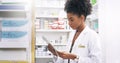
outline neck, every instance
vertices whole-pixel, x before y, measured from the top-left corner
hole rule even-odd
[[[81,33],[85,27],[85,24],[83,22],[82,24],[78,26],[77,31],[78,32],[80,32]]]

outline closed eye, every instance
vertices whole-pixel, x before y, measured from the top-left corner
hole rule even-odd
[[[71,16],[68,20],[72,22],[74,21],[72,17]]]

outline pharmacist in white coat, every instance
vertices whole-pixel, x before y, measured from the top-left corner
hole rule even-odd
[[[68,45],[67,43],[66,50],[64,52],[60,51],[57,51],[57,52],[59,56],[55,61],[55,63],[101,63],[101,51],[100,40],[98,35],[95,31],[91,30],[87,25],[86,27],[85,21],[87,16],[91,13],[91,9],[92,7],[89,0],[67,0],[65,6],[65,11],[67,12],[67,16],[69,23],[69,25],[74,31],[73,30],[69,36]],[[48,46],[48,50],[52,52],[55,56],[56,55],[53,50],[50,46],[49,44]]]

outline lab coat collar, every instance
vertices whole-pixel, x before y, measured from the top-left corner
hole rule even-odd
[[[81,33],[80,35],[84,35],[91,29],[87,26],[85,26],[85,27]],[[73,35],[74,37],[74,35],[76,32],[76,31],[75,29]],[[73,37],[72,37],[72,38],[73,38]]]
[[[90,27],[86,26],[85,27],[76,40],[77,42],[79,37],[80,39],[81,37],[81,39],[85,36],[88,31],[89,33],[89,28]]]
[[[85,27],[81,33],[81,34],[85,34],[89,31],[89,27],[87,26],[85,26]]]
[[[89,33],[89,28],[90,27],[86,26],[85,27],[81,33],[80,32],[80,36],[78,36],[79,38],[82,34],[82,36],[86,34],[88,31]],[[73,38],[76,32],[76,30],[73,30],[71,37],[72,38]],[[76,38],[76,40],[77,40],[77,39]]]

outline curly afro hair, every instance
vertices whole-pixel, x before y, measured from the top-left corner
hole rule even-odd
[[[91,6],[90,0],[67,0],[65,4],[65,6],[64,10],[68,13],[72,13],[78,16],[84,15],[86,19],[87,15],[91,14],[92,8],[92,4]]]

